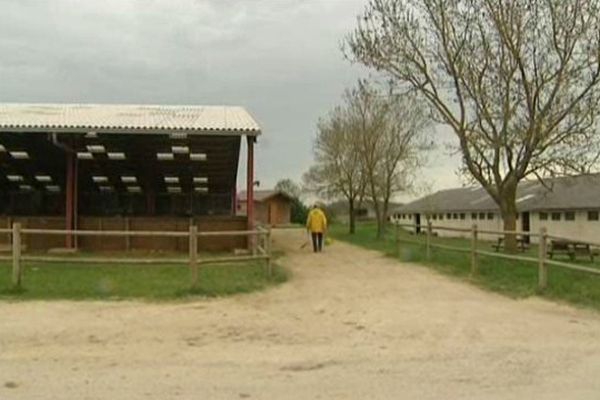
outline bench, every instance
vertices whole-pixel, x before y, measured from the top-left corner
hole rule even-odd
[[[516,239],[517,243],[517,247],[519,251],[524,252],[529,249],[529,242],[524,238],[518,235]],[[492,244],[492,247],[496,250],[494,251],[498,252],[502,249],[504,249],[504,237],[499,237],[496,243]]]
[[[555,254],[567,254],[571,261],[575,260],[578,255],[582,255],[590,258],[590,261],[594,262],[594,257],[598,254],[597,250],[593,250],[588,243],[579,242],[567,240],[551,240],[549,248],[547,254],[551,260]]]

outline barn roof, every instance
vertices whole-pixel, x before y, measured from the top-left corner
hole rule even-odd
[[[261,134],[260,126],[243,107],[221,106],[105,104],[34,104],[0,103],[0,193],[19,192],[61,192],[65,190],[67,154],[74,154],[77,159],[78,181],[80,193],[90,193],[111,191],[120,193],[195,194],[202,196],[208,193],[230,198],[236,183],[241,136],[255,137]]]
[[[224,133],[230,134],[259,135],[261,131],[259,125],[244,108],[233,106],[164,105],[104,104],[42,104],[0,103],[0,131],[49,131],[63,133],[89,131],[126,133],[130,132],[161,133],[171,133],[179,131],[193,134]]]
[[[519,211],[559,210],[564,209],[574,210],[579,209],[600,209],[600,174],[590,174],[568,177],[559,177],[546,180],[543,184],[536,180],[523,181],[519,186],[517,192],[517,207]],[[458,188],[439,191],[407,204],[397,209],[396,212],[412,212],[497,211],[498,207],[486,191],[481,187],[471,187],[469,188]]]

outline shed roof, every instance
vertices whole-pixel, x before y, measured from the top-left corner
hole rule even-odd
[[[255,190],[254,193],[254,201],[261,202],[265,201],[275,196],[279,195],[284,197],[290,199],[290,196],[285,193],[285,192],[277,190]],[[247,201],[247,191],[241,191],[238,197],[238,201]]]
[[[179,131],[198,134],[217,133],[242,134],[254,136],[259,135],[261,130],[258,124],[244,108],[235,106],[160,105],[108,104],[44,104],[0,103],[0,131],[34,131],[73,132],[90,131],[123,133],[127,131],[170,133]]]
[[[567,209],[600,209],[600,174],[583,175],[548,179],[544,185],[538,181],[529,180],[521,182],[517,191],[517,210],[522,211],[556,210]],[[458,188],[439,191],[407,204],[396,210],[400,212],[420,212],[473,211],[497,211],[498,207],[489,194],[481,187],[473,187],[469,188]]]

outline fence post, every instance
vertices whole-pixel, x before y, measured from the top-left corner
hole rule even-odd
[[[21,223],[13,223],[12,230],[12,282],[13,288],[17,289],[20,288],[22,283],[21,256],[22,247],[21,246]]]
[[[197,259],[198,253],[197,249],[198,245],[198,230],[197,226],[193,225],[189,227],[189,263],[191,271],[192,289],[196,289],[198,284],[198,266]]]
[[[128,253],[131,249],[131,236],[127,235],[126,237],[125,235],[125,244],[126,250]],[[129,232],[131,229],[130,217],[125,217],[125,228],[126,232]]]
[[[271,227],[269,226],[267,231],[265,235],[265,241],[264,248],[267,259],[266,258],[267,266],[267,272],[269,277],[272,277],[272,264],[271,243],[272,238],[271,235]]]
[[[426,257],[428,261],[431,259],[431,247],[430,242],[431,244],[432,228],[432,224],[430,220],[427,221],[426,241]]]
[[[477,225],[473,223],[472,229],[471,252],[471,275],[472,277],[477,275],[478,271],[477,243],[478,238]]]
[[[401,250],[400,247],[400,234],[399,229],[400,231],[400,226],[398,222],[395,222],[395,243],[396,257],[400,257]]]
[[[547,235],[547,231],[545,227],[540,228],[540,240],[538,250],[539,261],[538,274],[538,286],[539,290],[544,290],[547,288],[548,278],[548,268],[545,262],[546,257]]]

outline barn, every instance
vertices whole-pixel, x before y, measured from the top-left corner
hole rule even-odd
[[[588,174],[576,176],[569,176],[546,179],[543,183],[536,180],[523,181],[518,187],[517,196],[517,229],[526,232],[539,232],[542,227],[546,228],[549,234],[569,238],[594,241],[600,236],[600,174]],[[471,228],[475,223],[481,230],[503,230],[503,222],[497,205],[482,187],[472,187],[443,190],[409,203],[395,210],[393,219],[400,222],[413,224],[418,233],[429,220],[434,226],[466,228]],[[438,235],[445,236],[459,235],[459,233],[439,230]],[[494,239],[488,235],[482,235],[482,238]]]
[[[253,209],[251,205],[245,218],[236,215],[236,186],[242,139],[247,143],[246,185],[249,199],[253,198],[254,166],[254,147],[261,130],[254,118],[243,108],[235,106],[75,104],[0,104],[0,225],[9,227],[14,222],[21,222],[24,227],[45,229],[144,230],[172,231],[188,230],[190,225],[197,225],[199,231],[222,230],[245,230],[253,226]],[[141,249],[186,250],[186,240],[166,238],[108,238],[76,237],[69,234],[64,237],[45,237],[25,238],[27,247],[37,249],[57,248],[107,250]],[[241,238],[223,238],[200,242],[201,247],[218,250],[242,246]]]
[[[254,210],[255,220],[260,223],[273,226],[290,224],[291,220],[291,208],[292,198],[284,192],[277,190],[256,190],[254,193]],[[247,215],[248,199],[248,192],[243,190],[238,197],[238,205],[237,203],[238,214],[243,216]]]

